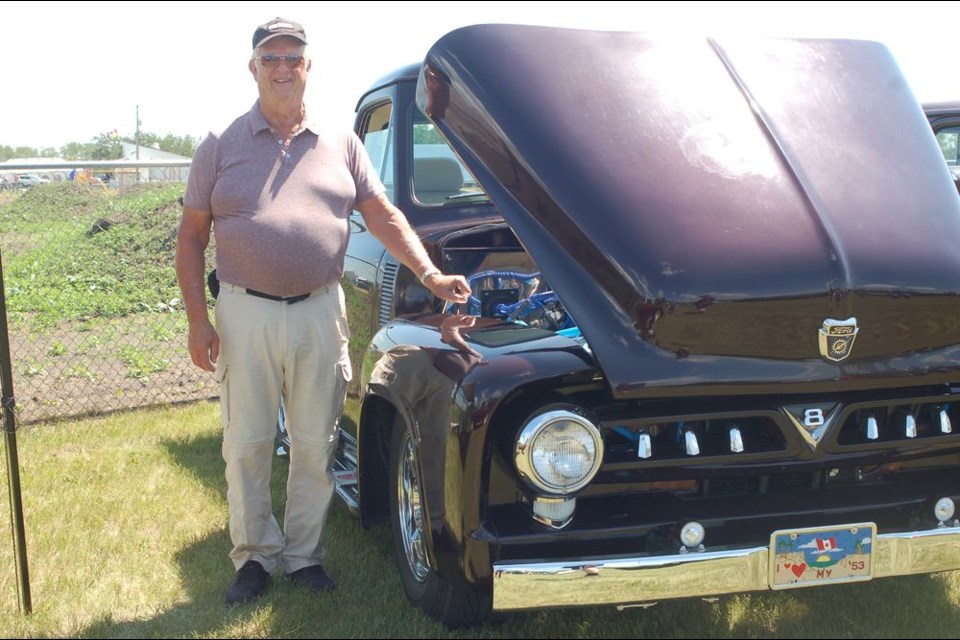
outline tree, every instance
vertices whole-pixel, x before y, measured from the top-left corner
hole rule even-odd
[[[108,133],[102,133],[92,140],[93,148],[91,151],[91,159],[96,160],[113,160],[122,158],[122,146],[119,140],[110,136]]]
[[[940,146],[942,152],[946,160],[952,164],[956,164],[960,154],[958,154],[958,134],[949,130],[943,130],[937,134],[937,140]]]
[[[161,150],[187,157],[192,157],[199,142],[199,138],[195,138],[189,135],[186,135],[181,137],[168,134],[158,142]]]
[[[0,145],[0,162],[14,158],[33,158],[40,157],[51,158],[60,157],[66,160],[113,160],[122,158],[122,148],[121,141],[137,144],[133,137],[119,138],[114,131],[100,134],[87,143],[69,142],[58,149],[54,147],[36,148],[23,146],[14,148],[8,145]],[[189,135],[177,136],[169,133],[162,137],[154,133],[140,132],[140,145],[144,147],[148,146],[189,158],[193,156],[200,139]]]
[[[446,144],[445,140],[432,124],[414,125],[414,144]]]
[[[89,160],[92,156],[94,146],[93,143],[82,143],[72,142],[60,148],[60,157],[66,160]]]
[[[31,147],[21,146],[14,148],[7,145],[0,145],[0,161],[3,161],[15,158],[36,158],[40,157],[47,158],[55,158],[58,154],[58,150],[53,147],[49,147],[40,149]]]
[[[155,147],[159,141],[159,137],[155,134],[141,131],[139,134],[140,139],[139,143],[141,147]],[[124,141],[132,144],[136,144],[136,140],[135,137],[125,137]]]
[[[162,138],[158,135],[153,133],[140,131],[140,143],[141,147],[153,147],[166,152],[172,153],[186,157],[192,157],[199,142],[199,138],[195,138],[189,135],[182,136],[176,136],[172,134],[168,134]],[[134,137],[125,137],[124,141],[132,144],[136,144]]]

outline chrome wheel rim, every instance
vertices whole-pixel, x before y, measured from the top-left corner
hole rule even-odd
[[[405,433],[401,444],[397,486],[398,490],[397,500],[399,516],[399,525],[406,561],[413,577],[419,582],[424,582],[429,574],[429,569],[424,542],[424,528],[419,474],[414,444],[409,433]]]

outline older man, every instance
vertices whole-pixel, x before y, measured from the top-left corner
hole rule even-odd
[[[334,588],[334,582],[324,571],[324,525],[334,486],[329,468],[338,437],[337,425],[351,371],[347,348],[348,331],[342,290],[339,285],[349,232],[348,218],[354,207],[360,211],[370,231],[439,298],[463,303],[471,291],[464,277],[443,275],[431,261],[404,217],[387,199],[361,142],[353,132],[331,130],[310,119],[302,98],[310,68],[305,30],[296,22],[278,17],[256,28],[248,66],[258,88],[259,100],[221,133],[208,135],[198,148],[192,163],[178,237],[176,266],[189,324],[188,345],[194,365],[215,373],[221,385],[221,408],[232,550],[229,555],[238,572],[226,595],[228,604],[248,602],[265,592],[271,575],[280,566],[289,579],[319,593]],[[292,443],[287,483],[287,502],[282,532],[272,511],[270,488],[274,427],[282,394]],[[204,253],[213,227],[216,238],[216,257],[220,288],[215,311],[216,329],[209,319],[204,290]]]

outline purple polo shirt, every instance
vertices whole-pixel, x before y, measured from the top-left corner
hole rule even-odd
[[[349,233],[348,217],[357,203],[385,192],[360,140],[351,130],[328,131],[307,120],[285,153],[259,109],[259,102],[220,134],[210,133],[195,150],[183,204],[212,213],[218,276],[221,281],[277,296],[300,295],[336,281],[341,277]]]

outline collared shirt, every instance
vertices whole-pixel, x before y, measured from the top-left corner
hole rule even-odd
[[[210,133],[198,146],[192,161],[184,205],[212,213],[218,277],[222,281],[277,296],[294,296],[320,288],[341,278],[349,233],[348,219],[356,204],[385,191],[359,138],[350,130],[331,132],[306,119],[286,149],[260,112],[259,101],[220,134]]]

